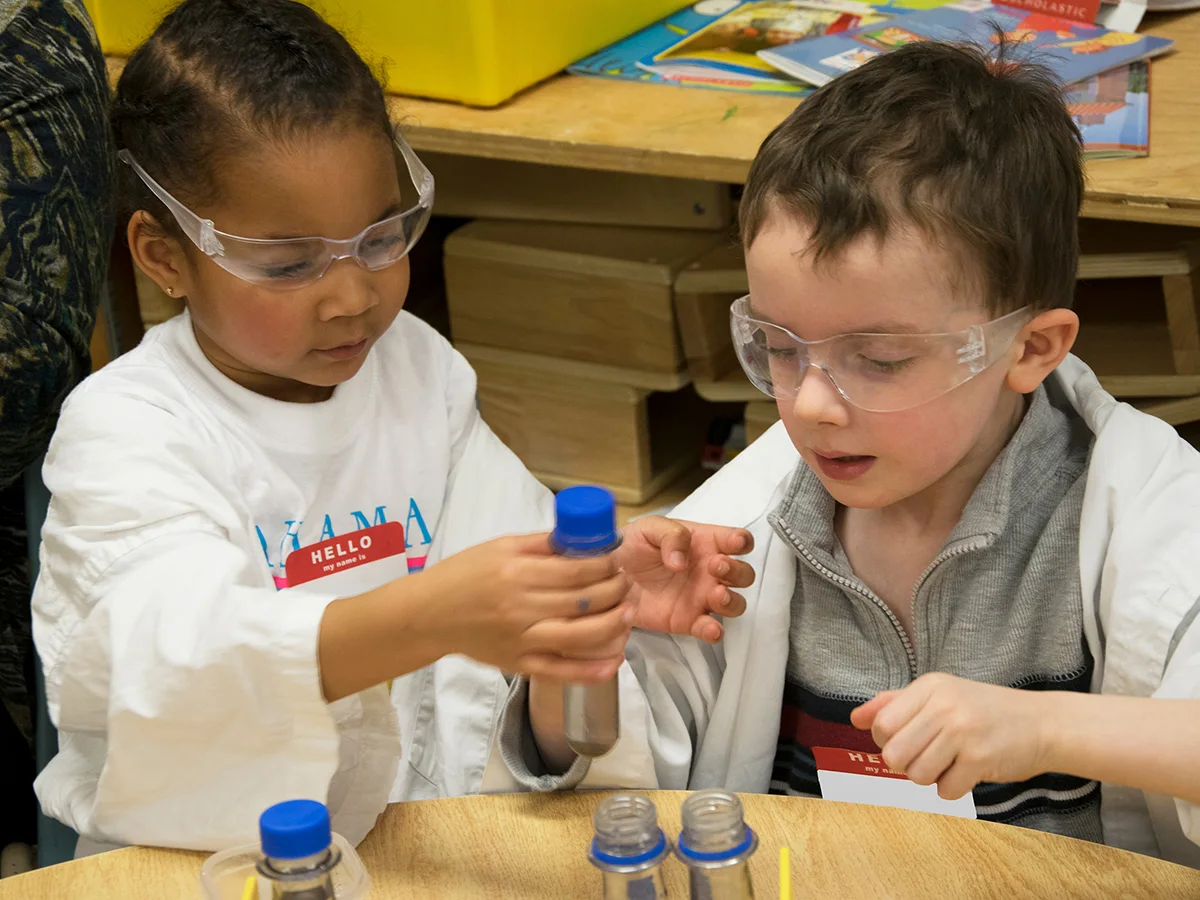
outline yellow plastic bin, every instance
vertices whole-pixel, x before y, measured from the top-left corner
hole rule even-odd
[[[340,0],[308,3],[344,32],[371,64],[384,63],[389,91],[488,106],[500,104],[519,91],[559,71],[572,62],[688,4],[679,0]],[[85,0],[106,54],[127,55],[144,40],[178,0]]]

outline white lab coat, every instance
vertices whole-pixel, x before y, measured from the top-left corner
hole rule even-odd
[[[750,528],[757,544],[749,560],[758,574],[756,584],[745,593],[749,607],[742,617],[727,621],[724,642],[713,648],[690,638],[636,633],[621,673],[622,736],[612,753],[595,761],[581,783],[585,787],[697,788],[719,786],[743,792],[767,792],[776,749],[788,654],[796,556],[767,523],[766,515],[778,504],[799,458],[781,425],[774,427],[673,512],[678,518]],[[1048,380],[1047,388],[1070,401],[1096,437],[1086,481],[1079,552],[1086,638],[1096,663],[1092,692],[1145,697],[1200,698],[1200,576],[1200,456],[1166,424],[1110,397],[1083,363],[1070,356]],[[1196,866],[1200,861],[1200,808],[1181,801],[1107,784],[1102,787],[1102,819],[1106,843]],[[491,768],[488,789],[515,788]]]
[[[317,660],[318,628],[325,606],[336,597],[361,593],[500,534],[540,531],[552,525],[552,497],[482,422],[475,406],[475,377],[468,364],[433,330],[403,312],[369,354],[361,371],[322,404],[282,404],[244,390],[218,373],[199,351],[186,314],[150,331],[140,346],[87,380],[67,399],[43,473],[53,497],[43,532],[41,572],[33,598],[34,635],[45,672],[50,715],[59,730],[59,752],[35,783],[44,810],[97,844],[145,844],[212,850],[256,839],[257,814],[279,800],[308,797],[329,803],[335,830],[357,844],[389,801],[478,792],[507,684],[499,671],[453,656],[395,681],[327,705],[322,698]],[[287,551],[381,521],[400,521],[408,532],[406,553],[285,589]]]

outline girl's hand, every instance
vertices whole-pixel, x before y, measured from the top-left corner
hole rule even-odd
[[[624,531],[624,543],[615,555],[632,582],[631,597],[637,610],[633,625],[647,630],[690,635],[710,643],[720,640],[724,629],[715,616],[734,617],[742,614],[746,607],[745,599],[731,588],[748,588],[754,581],[754,571],[747,563],[730,558],[753,550],[753,537],[744,529],[699,524],[649,516],[631,523]]]
[[[1052,712],[1043,693],[987,685],[945,674],[925,674],[903,690],[883,692],[851,713],[853,726],[870,731],[888,766],[922,785],[937,784],[939,796],[945,799],[959,799],[981,782],[1019,782],[1050,770],[1046,764],[1048,740],[1054,726]]]
[[[445,559],[416,577],[426,580],[427,593],[436,606],[430,611],[431,627],[442,653],[460,653],[508,672],[583,683],[603,681],[617,672],[633,620],[633,607],[626,601],[630,584],[614,556],[576,559],[557,556],[551,550],[547,534],[496,539]]]

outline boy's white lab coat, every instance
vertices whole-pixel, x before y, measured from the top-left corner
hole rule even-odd
[[[283,404],[254,395],[220,376],[199,352],[186,314],[152,330],[139,347],[91,377],[68,399],[47,458],[44,478],[53,495],[43,534],[41,570],[33,601],[34,634],[45,672],[50,716],[59,729],[59,751],[35,784],[44,810],[96,844],[147,844],[212,850],[256,839],[257,815],[274,802],[300,797],[329,802],[334,829],[357,844],[389,801],[472,793],[480,788],[507,682],[498,670],[453,655],[402,678],[327,705],[322,698],[317,656],[318,627],[326,605],[336,597],[357,594],[501,534],[536,532],[553,524],[552,497],[482,422],[475,406],[475,378],[468,364],[431,328],[403,313],[374,347],[359,373],[322,405]],[[410,548],[405,553],[279,591],[285,555],[328,532],[344,535],[384,517],[407,524]]]
[[[622,670],[622,736],[612,754],[594,761],[581,785],[677,789],[721,786],[743,792],[767,792],[775,754],[784,686],[796,561],[793,551],[775,535],[765,517],[779,502],[799,456],[778,424],[672,513],[679,518],[750,528],[757,544],[749,560],[758,574],[754,587],[745,592],[748,608],[742,617],[727,621],[724,643],[713,648],[691,639],[637,632]],[[1200,457],[1170,426],[1110,397],[1084,363],[1070,356],[1048,380],[1047,389],[1067,398],[1096,437],[1086,482],[1079,552],[1086,638],[1096,661],[1093,692],[1143,697],[1200,698],[1200,502]],[[1191,804],[1106,784],[1101,795],[1105,843],[1200,867],[1200,808]],[[499,775],[486,786],[501,788]]]

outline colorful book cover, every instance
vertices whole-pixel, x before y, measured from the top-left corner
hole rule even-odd
[[[872,4],[844,0],[699,0],[650,26],[571,65],[567,70],[574,74],[615,79],[802,97],[813,89],[765,63],[756,55],[759,49],[796,40],[795,34],[785,29],[798,29],[808,36],[851,27],[850,16],[870,16],[877,21],[892,16],[930,9],[943,5],[947,0],[885,0]],[[723,33],[723,22],[739,23]]]
[[[1067,86],[1065,100],[1069,111],[1079,126],[1083,140],[1085,157],[1091,159],[1146,157],[1149,151],[1149,62],[1142,61],[1101,73],[1083,82]]]
[[[836,33],[885,20],[887,16],[878,13],[866,3],[822,0],[751,0],[722,15],[663,50],[639,60],[640,67],[668,78],[676,71],[708,67],[759,80],[779,77],[779,72],[756,55],[758,51],[829,33]]]
[[[605,78],[728,90],[743,92],[787,95],[802,98],[813,89],[766,65],[756,69],[754,77],[690,60],[687,64],[676,61],[667,74],[657,72],[646,64],[729,14],[754,4],[757,0],[700,0],[646,28],[627,37],[569,66],[568,73]],[[758,62],[754,52],[747,55]]]
[[[880,24],[861,27],[842,34],[829,35],[759,52],[760,57],[788,74],[818,86],[882,54],[909,43],[926,40],[994,45],[1000,32],[1017,46],[1012,58],[1026,58],[1049,67],[1064,84],[1078,82],[1104,71],[1167,52],[1174,44],[1169,39],[1110,31],[1104,28],[977,0],[969,0],[925,12],[918,12]]]
[[[1010,0],[1006,5],[1029,12],[1040,13],[1050,17],[1061,18],[1091,24],[1095,23],[1100,7],[1100,0]]]

